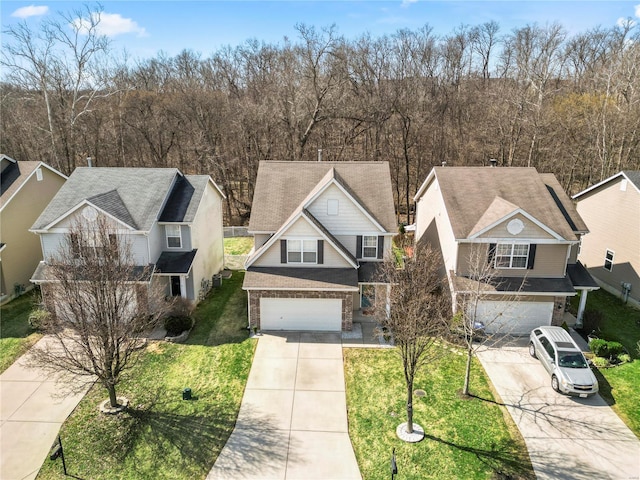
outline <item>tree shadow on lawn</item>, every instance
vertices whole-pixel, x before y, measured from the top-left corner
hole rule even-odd
[[[522,455],[518,452],[492,443],[490,449],[485,449],[458,444],[429,434],[425,434],[425,438],[473,455],[482,463],[493,471],[492,479],[536,479],[535,475],[530,467],[530,462],[528,457]]]

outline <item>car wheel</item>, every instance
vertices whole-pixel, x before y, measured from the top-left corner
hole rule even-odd
[[[558,377],[557,379],[556,375],[552,375],[551,380],[551,385],[554,391],[559,392],[560,392]]]
[[[533,343],[534,342],[530,342],[529,347],[529,351],[530,355],[534,358],[537,358],[536,355],[535,347]]]

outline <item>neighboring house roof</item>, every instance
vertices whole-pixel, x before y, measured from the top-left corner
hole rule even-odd
[[[304,207],[305,200],[309,201],[330,182],[336,182],[362,207],[369,216],[387,231],[392,232],[396,231],[396,222],[389,166],[387,162],[299,162],[273,161],[275,162],[260,162],[253,200],[249,228],[249,232],[276,232],[298,208]]]
[[[282,267],[253,267],[244,274],[243,290],[263,290],[267,284],[270,290],[338,290],[358,291],[358,274],[356,269],[348,268],[314,268]]]
[[[67,177],[45,163],[38,161],[17,161],[5,155],[0,155],[0,160],[8,164],[0,173],[0,210],[3,209],[39,167],[45,168],[53,172],[66,180]]]
[[[205,175],[191,175],[183,176],[176,168],[130,168],[108,167],[80,167],[75,170],[33,225],[32,230],[45,230],[84,203],[91,203],[130,227],[143,231],[149,231],[156,220],[189,223],[193,221],[200,201],[210,178]],[[221,195],[219,188],[212,182]]]
[[[634,186],[636,190],[640,193],[640,171],[635,171],[625,170],[615,174],[592,186],[574,195],[572,198],[576,200],[586,194],[599,188],[604,185],[617,179],[622,178],[626,179]]]
[[[568,198],[556,182],[552,182],[548,175],[540,175],[535,168],[505,167],[435,167],[431,172],[415,196],[416,201],[420,198],[434,177],[437,179],[450,223],[456,239],[464,239],[489,228],[492,224],[500,219],[514,213],[515,209],[533,218],[565,240],[577,241],[574,228],[584,225]],[[573,226],[569,223],[568,218],[573,220]],[[568,213],[566,218],[563,209]]]

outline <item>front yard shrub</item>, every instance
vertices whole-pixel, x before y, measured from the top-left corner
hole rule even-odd
[[[626,353],[623,353],[618,356],[619,363],[627,363],[631,361],[631,359],[630,355]]]
[[[190,316],[180,315],[175,316],[170,316],[165,319],[164,325],[167,332],[169,336],[176,336],[187,330],[190,330],[193,325],[193,321]]]
[[[589,343],[590,348],[594,354],[598,357],[605,358],[616,358],[624,352],[624,347],[621,343],[614,341],[609,341],[602,339],[594,339]]]
[[[37,331],[41,329],[43,325],[50,317],[50,313],[46,310],[42,308],[39,308],[34,310],[30,313],[28,317],[28,321],[29,325],[32,329]]]
[[[594,357],[592,360],[593,365],[599,368],[603,368],[608,366],[609,365],[609,361],[605,358],[599,357]]]
[[[594,339],[589,342],[589,346],[592,352],[598,357],[605,357],[604,352],[606,349],[607,340],[601,339],[595,338],[597,339]]]

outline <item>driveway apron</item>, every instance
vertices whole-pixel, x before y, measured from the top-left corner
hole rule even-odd
[[[208,476],[207,480],[240,479],[276,479],[297,480],[330,479],[361,480],[360,474],[348,433],[345,387],[341,339],[340,333],[272,333],[260,336],[235,428]]]
[[[56,438],[62,424],[84,396],[86,389],[71,395],[61,395],[67,386],[66,382],[40,370],[26,367],[24,355],[0,375],[0,475],[1,480],[33,479],[36,477]],[[51,339],[44,337],[32,348],[38,348]]]
[[[538,479],[640,479],[640,441],[629,429],[599,395],[586,399],[565,396],[552,390],[550,383],[550,376],[538,360],[531,357],[528,352],[528,339],[520,338],[500,347],[483,347],[478,353],[479,359],[510,414],[518,427],[526,443],[534,470]]]

